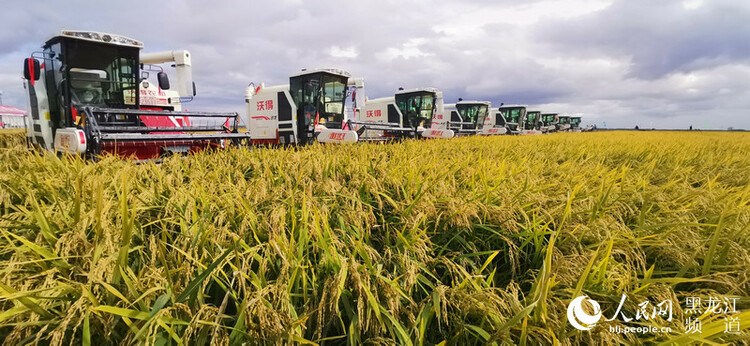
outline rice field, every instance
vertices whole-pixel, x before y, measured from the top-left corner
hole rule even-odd
[[[447,344],[674,344],[703,343],[748,344],[750,336],[750,135],[745,133],[604,132],[400,142],[395,144],[317,145],[296,149],[237,148],[141,165],[109,157],[96,162],[29,153],[19,133],[0,133],[0,303],[0,339],[5,344],[272,344],[279,343],[335,345],[378,344],[420,345]],[[571,299],[584,294],[600,303],[606,317],[611,316],[625,293],[628,299],[623,312],[632,317],[639,301],[674,301],[672,321],[659,316],[641,321],[603,321],[587,332],[573,328],[565,315]],[[703,314],[701,333],[689,333],[685,300],[691,296],[707,300],[715,296],[737,298],[738,333],[725,333],[726,316]],[[672,333],[611,333],[611,326],[669,326]]]

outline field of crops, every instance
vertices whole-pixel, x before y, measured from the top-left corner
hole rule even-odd
[[[403,142],[394,144],[316,145],[300,149],[235,149],[139,165],[109,157],[97,162],[30,154],[17,134],[0,134],[0,214],[0,339],[5,343],[79,344],[144,343],[165,344],[262,344],[278,342],[333,344],[574,344],[719,342],[747,344],[750,334],[750,135],[743,133],[600,132]],[[565,316],[570,299],[585,294],[600,303],[606,317],[612,316],[624,293],[628,299],[623,312],[632,317],[639,302],[674,301],[672,321],[659,316],[626,323],[621,319],[601,323],[589,331],[576,330]],[[703,314],[701,333],[688,333],[686,297],[736,297],[739,333],[725,333],[726,315]],[[623,334],[608,331],[613,326],[669,326],[672,333]]]

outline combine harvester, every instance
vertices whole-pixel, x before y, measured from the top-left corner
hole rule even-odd
[[[518,105],[507,105],[499,107],[498,112],[506,121],[506,126],[510,134],[521,134],[523,128],[522,123],[524,121],[526,114],[526,107]]]
[[[534,122],[529,122],[527,119],[527,113],[526,106],[518,105],[499,106],[499,112],[503,118],[507,120],[506,124],[511,134],[533,135],[537,134],[541,134],[541,131],[535,129]],[[534,112],[537,114],[540,112]]]
[[[507,130],[504,125],[504,118],[501,126],[495,126],[496,115],[489,115],[492,110],[491,102],[485,101],[465,101],[459,98],[459,102],[452,104],[446,104],[444,114],[450,114],[450,119],[448,127],[458,136],[475,135],[496,135],[505,134]]]
[[[524,123],[524,129],[522,134],[542,134],[541,128],[542,126],[541,115],[541,111],[528,111]]]
[[[485,121],[485,125],[484,129],[486,130],[497,129],[498,134],[509,134],[510,130],[506,120],[499,108],[496,110],[492,110],[488,117]],[[503,105],[501,102],[501,107]]]
[[[569,132],[571,126],[570,122],[571,120],[570,116],[559,116],[558,119],[558,123],[556,124],[557,130],[557,132]]]
[[[557,128],[558,120],[558,113],[542,113],[541,116],[542,125],[541,129],[543,133],[551,133],[556,132]]]
[[[206,149],[224,147],[228,141],[236,143],[248,139],[247,135],[237,131],[239,117],[238,113],[174,112],[174,106],[163,105],[160,110],[143,109],[141,102],[142,74],[139,68],[142,43],[124,36],[95,32],[65,30],[49,39],[42,47],[42,51],[34,53],[24,61],[24,74],[28,113],[26,121],[28,143],[36,148],[63,153],[76,154],[91,158],[107,153],[141,160],[159,158],[165,155],[194,152]],[[185,117],[211,119],[219,119],[225,123],[221,126],[191,126]],[[169,90],[167,74],[158,74],[159,88]],[[150,103],[146,108],[154,108]]]
[[[448,122],[443,113],[444,109],[442,92],[434,88],[425,88],[405,90],[401,87],[393,96],[369,100],[365,98],[364,82],[362,78],[355,78],[349,83],[352,95],[352,119],[348,122],[350,127],[356,129],[361,140],[372,141],[386,141],[407,138],[454,138],[454,131],[448,128]]]
[[[570,131],[573,132],[581,132],[580,124],[581,122],[581,117],[570,117]]]
[[[305,70],[290,77],[289,84],[267,87],[262,83],[256,88],[252,83],[247,87],[245,100],[247,109],[246,122],[252,144],[259,145],[291,144],[300,145],[310,144],[316,141],[326,143],[350,143],[359,141],[359,134],[347,127],[344,110],[344,105],[347,93],[347,85],[351,74],[339,69],[316,69],[309,71]]]

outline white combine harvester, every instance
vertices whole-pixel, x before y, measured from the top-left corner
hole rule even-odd
[[[556,132],[559,118],[557,113],[542,113],[541,116],[542,125],[541,129],[543,133],[551,133]]]
[[[488,117],[485,121],[484,128],[488,132],[494,130],[492,129],[497,129],[498,134],[509,134],[510,132],[507,122],[499,107],[498,109],[490,110]],[[501,102],[501,107],[503,105]]]
[[[446,104],[444,113],[450,117],[449,127],[459,136],[472,135],[478,134],[481,135],[500,135],[506,133],[505,122],[501,115],[498,122],[498,116],[496,111],[492,109],[491,102],[487,101],[465,101],[459,98],[459,102],[452,104]]]
[[[511,134],[521,134],[526,135],[541,134],[541,132],[533,127],[534,122],[529,123],[527,119],[528,115],[527,114],[526,106],[520,105],[507,105],[499,107],[499,112],[506,121],[506,125]]]
[[[571,125],[571,120],[570,116],[559,116],[558,118],[558,122],[556,126],[557,128],[557,132],[566,132],[570,131]]]
[[[349,122],[359,135],[361,140],[376,141],[384,141],[405,138],[450,138],[454,137],[454,132],[448,128],[448,122],[443,113],[443,97],[442,92],[434,88],[425,88],[405,90],[401,89],[393,96],[369,100],[365,97],[364,81],[360,78],[354,78],[349,84],[352,95],[352,118]]]
[[[256,87],[252,84],[247,88],[245,101],[247,109],[246,122],[252,144],[293,144],[300,145],[309,144],[315,141],[331,143],[350,143],[359,141],[359,133],[347,128],[344,112],[344,106],[350,73],[339,69],[317,69],[313,70],[305,70],[290,77],[289,84],[267,87],[263,83]]]
[[[524,128],[522,134],[528,135],[529,134],[541,134],[543,133],[541,129],[542,128],[541,113],[540,111],[527,111],[524,123]]]
[[[193,152],[211,148],[221,148],[229,141],[238,143],[248,136],[237,131],[239,115],[235,113],[180,112],[160,110],[142,109],[141,98],[142,77],[139,67],[142,42],[123,36],[97,32],[65,30],[49,39],[42,47],[42,51],[33,53],[31,57],[24,60],[24,74],[28,113],[26,120],[28,142],[35,147],[61,153],[80,154],[92,158],[104,153],[139,159],[155,159],[164,155]],[[198,127],[185,123],[180,125],[175,119],[184,117],[221,119],[226,125],[210,127],[202,126]],[[158,77],[161,90],[169,89],[168,79],[165,74]]]
[[[573,132],[582,132],[582,131],[580,127],[581,119],[581,117],[570,117],[570,131]]]

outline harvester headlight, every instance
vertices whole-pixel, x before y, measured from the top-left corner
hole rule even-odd
[[[143,47],[142,43],[136,40],[131,39],[123,36],[106,34],[101,34],[96,32],[76,31],[63,31],[62,34],[66,36],[76,37],[84,39],[99,41],[107,43],[123,44],[135,46],[139,47]]]

